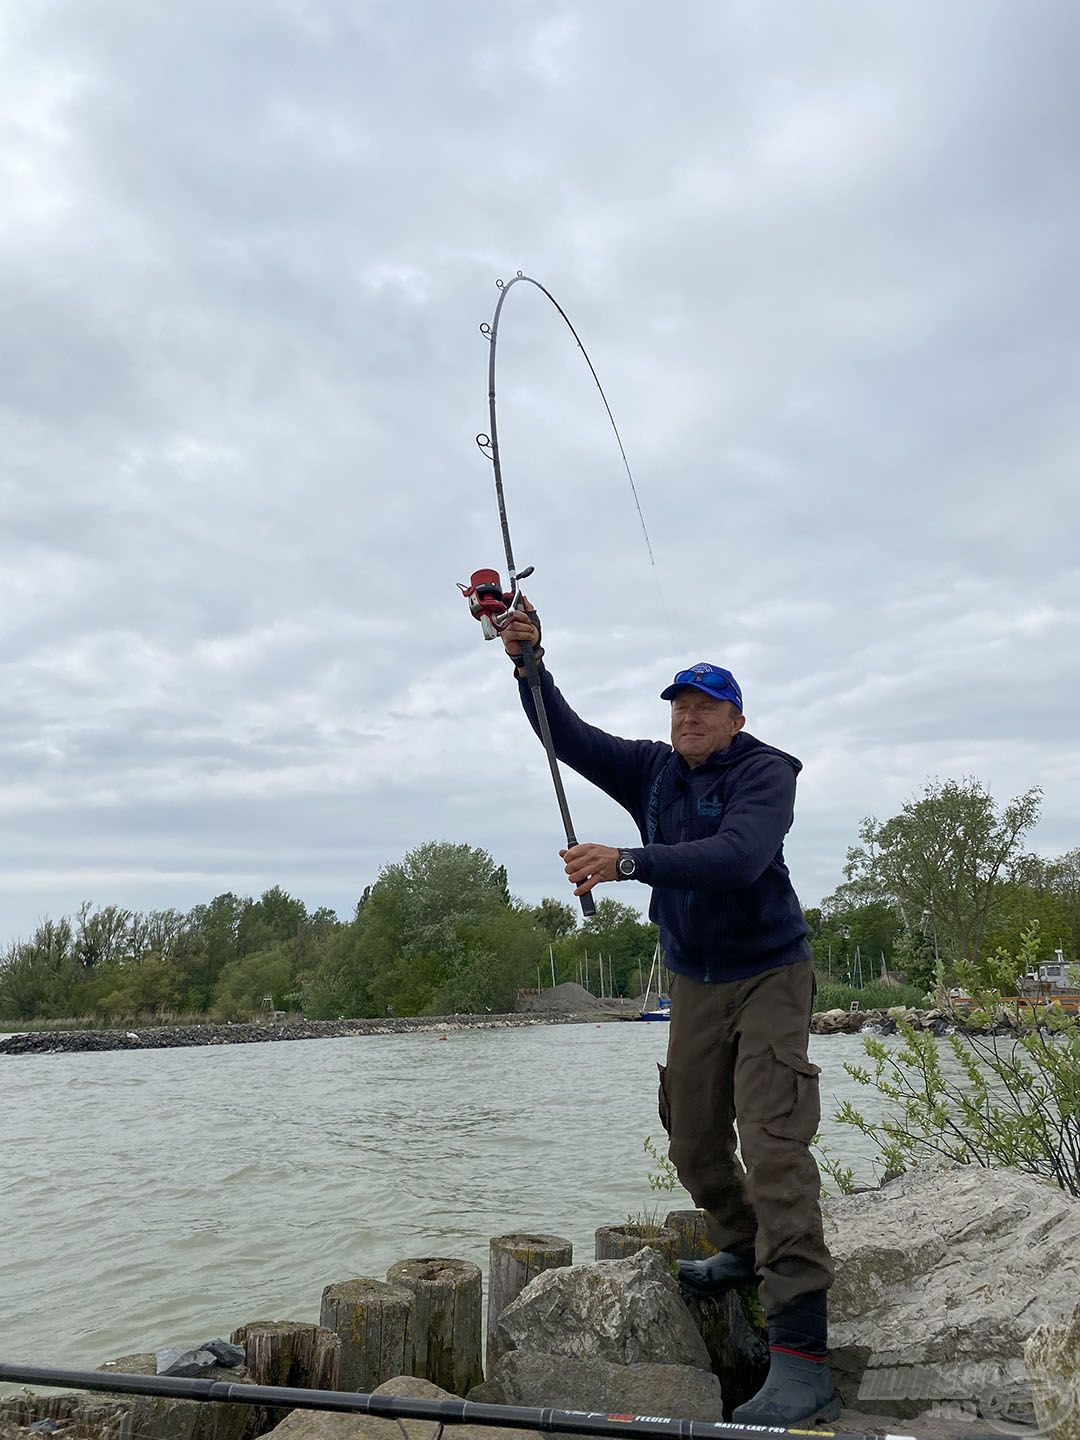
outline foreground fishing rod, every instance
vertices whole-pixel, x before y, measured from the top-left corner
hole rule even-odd
[[[366,1414],[402,1419],[602,1436],[632,1437],[670,1436],[690,1440],[760,1440],[766,1436],[804,1439],[808,1430],[660,1417],[480,1403],[455,1399],[439,1400],[303,1388],[251,1385],[205,1379],[111,1373],[0,1363],[0,1381],[166,1398]],[[916,1436],[868,1434],[817,1428],[811,1434],[819,1440],[916,1440]],[[972,1434],[964,1440],[1001,1440],[997,1437]]]
[[[519,271],[511,282],[495,281],[500,292],[491,324],[481,324],[481,332],[489,341],[488,385],[489,433],[477,434],[476,444],[492,463],[509,587],[505,592],[496,569],[475,570],[468,585],[459,585],[474,617],[481,622],[485,639],[495,639],[512,621],[515,611],[526,612],[519,584],[534,572],[533,565],[518,572],[515,562],[506,509],[498,439],[496,404],[496,352],[499,320],[507,294],[520,280],[539,289],[554,306],[577,342],[599,391],[617,439],[652,563],[653,555],[638,496],[618,428],[593,364],[572,323],[557,301],[541,283]],[[574,829],[542,695],[536,651],[531,641],[522,643],[522,658],[544,748],[546,753],[563,824],[568,849],[578,844]],[[595,914],[595,902],[591,891],[579,896],[582,911],[586,918]]]

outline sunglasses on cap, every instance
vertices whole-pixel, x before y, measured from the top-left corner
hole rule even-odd
[[[741,711],[744,706],[741,689],[731,672],[717,666],[702,662],[695,666],[677,673],[673,681],[661,694],[661,699],[671,700],[679,688],[693,688],[718,700],[729,700]]]

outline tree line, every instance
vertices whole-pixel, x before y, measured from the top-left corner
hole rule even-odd
[[[1017,955],[1034,924],[1033,956],[1048,961],[1059,947],[1069,961],[1080,955],[1080,848],[1051,859],[1027,852],[1024,841],[1038,820],[1042,793],[1037,787],[1000,806],[978,779],[932,781],[887,821],[868,816],[860,825],[858,843],[848,849],[843,882],[818,908],[807,912],[817,970],[834,978],[852,976],[857,954],[866,980],[877,976],[881,966],[905,973],[909,982],[924,990],[953,981],[964,966],[987,972],[999,951]]]
[[[12,943],[0,957],[0,1021],[10,1024],[84,1016],[106,1022],[163,1014],[225,1019],[247,1017],[265,1007],[321,1018],[511,1011],[518,989],[578,980],[599,993],[601,956],[604,991],[625,996],[640,995],[654,952],[657,931],[630,906],[605,896],[583,925],[573,904],[549,896],[533,907],[510,895],[506,871],[487,851],[464,844],[430,841],[383,868],[344,921],[328,908],[312,910],[277,886],[257,899],[226,893],[185,913],[172,909],[140,913],[114,905],[83,905],[74,917],[43,921],[29,939]],[[925,993],[969,964],[987,963],[999,949],[1015,953],[1035,920],[1042,958],[1060,946],[1071,960],[1080,952],[1080,848],[1052,860],[1025,853],[1024,839],[1038,818],[1040,793],[1035,789],[999,807],[978,780],[932,782],[889,820],[864,819],[835,893],[806,913],[816,968],[822,980],[874,980],[882,965]]]
[[[237,1019],[270,1008],[314,1018],[502,1012],[513,1010],[517,991],[542,981],[576,979],[586,956],[592,955],[591,989],[597,990],[596,955],[604,954],[606,983],[620,994],[637,994],[640,962],[648,966],[657,932],[628,905],[602,898],[594,915],[579,928],[574,907],[551,897],[532,907],[510,895],[506,872],[486,851],[466,845],[431,841],[384,868],[346,921],[327,908],[312,910],[277,886],[255,899],[226,893],[185,913],[172,909],[142,913],[112,905],[96,908],[87,901],[74,917],[43,921],[29,939],[12,943],[0,958],[0,1020],[6,1024],[88,1016],[104,1022],[158,1015]]]

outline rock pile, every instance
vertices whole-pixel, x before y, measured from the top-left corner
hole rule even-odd
[[[907,1023],[919,1030],[929,1030],[941,1036],[953,1028],[960,1028],[957,1019],[938,1009],[918,1010],[907,1007],[894,1007],[890,1009],[860,1009],[856,1010],[834,1009],[815,1013],[811,1020],[811,1032],[816,1034],[857,1033],[869,1028],[879,1033],[890,1034],[896,1033],[899,1022]]]
[[[1016,1433],[1038,1422],[1051,1440],[1080,1440],[1080,1199],[1035,1176],[938,1160],[924,1164],[875,1190],[825,1201],[826,1239],[837,1262],[830,1300],[832,1366],[846,1408],[836,1427],[843,1432],[903,1429],[925,1440],[953,1440],[981,1416],[983,1428]],[[744,1295],[686,1303],[665,1259],[647,1247],[624,1259],[542,1269],[492,1319],[496,1337],[486,1377],[466,1398],[496,1403],[719,1420],[759,1385],[767,1362]],[[343,1389],[358,1383],[345,1364],[347,1349],[359,1343],[367,1311],[385,1321],[388,1297],[403,1296],[415,1323],[422,1309],[414,1292],[372,1281],[336,1287],[322,1328],[306,1322],[268,1322],[235,1330],[232,1340],[269,1339],[262,1361],[257,1348],[246,1350],[247,1372],[228,1372],[232,1382],[310,1384],[331,1389],[338,1374],[312,1357],[340,1359]],[[54,1415],[65,1440],[123,1440],[138,1405],[147,1423],[133,1433],[171,1440],[251,1440],[283,1418],[279,1411],[187,1402],[129,1400],[77,1413],[78,1397],[41,1398],[40,1406],[21,1400],[0,1403],[0,1433],[28,1440],[27,1425]],[[432,1379],[436,1345],[421,1346],[407,1323],[402,1345],[369,1345],[365,1387],[399,1395],[445,1396]],[[435,1440],[421,1423],[296,1411],[278,1425],[282,1440],[402,1440]],[[458,1261],[412,1261],[417,1285],[437,1266],[456,1282]],[[431,1304],[424,1325],[457,1336],[448,1308]],[[468,1306],[471,1367],[479,1354],[479,1308]],[[497,1239],[544,1248],[559,1237],[518,1234]],[[149,1368],[152,1355],[115,1362],[120,1369]],[[411,1365],[429,1372],[415,1379],[397,1375]]]
[[[605,1008],[602,1001],[576,982],[565,982],[544,990],[519,992],[517,1004],[519,1012],[533,1014],[556,1014],[562,1016],[588,1014]]]

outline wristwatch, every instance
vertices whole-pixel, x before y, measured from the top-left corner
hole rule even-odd
[[[616,863],[616,874],[618,880],[627,880],[635,878],[637,869],[636,860],[624,850],[620,849],[618,859]]]

